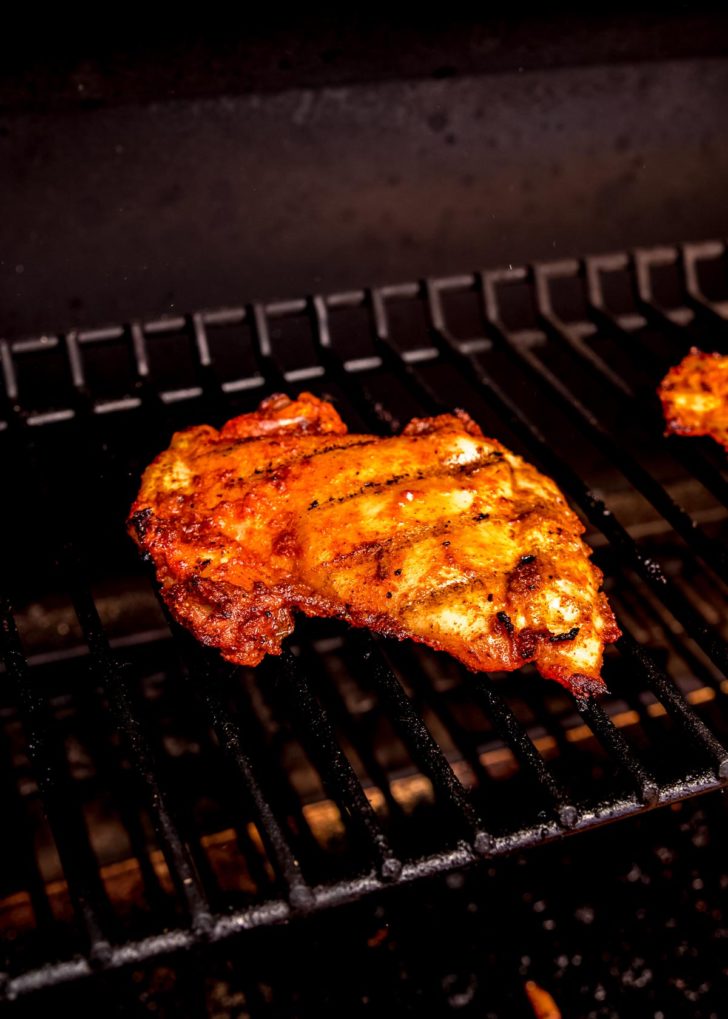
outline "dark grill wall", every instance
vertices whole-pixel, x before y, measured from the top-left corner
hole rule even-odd
[[[728,135],[725,130],[728,71],[725,16],[639,17],[571,14],[553,18],[494,18],[482,24],[404,23],[387,28],[363,24],[255,25],[219,30],[219,38],[171,35],[155,42],[142,34],[76,38],[68,28],[58,41],[16,53],[17,39],[8,40],[0,86],[0,190],[5,197],[0,292],[4,333],[12,336],[236,302],[240,299],[334,289],[538,258],[728,233]]]

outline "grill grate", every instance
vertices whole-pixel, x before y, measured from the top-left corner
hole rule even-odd
[[[701,267],[726,259],[723,243],[704,243],[415,283],[0,344],[4,385],[0,434],[15,489],[4,497],[8,589],[0,603],[7,712],[18,711],[30,761],[76,920],[72,957],[59,948],[59,923],[37,855],[26,795],[14,780],[5,791],[15,824],[13,878],[32,906],[34,933],[28,951],[7,954],[0,992],[8,998],[91,974],[109,972],[346,902],[373,891],[460,867],[721,786],[728,778],[728,754],[718,735],[728,689],[723,582],[728,575],[722,506],[728,492],[723,460],[708,444],[663,437],[653,387],[666,368],[698,338],[711,349],[726,349],[728,301],[706,299],[701,292]],[[390,432],[415,413],[439,413],[460,402],[555,478],[594,530],[591,535],[620,614],[624,636],[606,662],[617,693],[600,704],[568,696],[528,677],[466,677],[439,656],[314,622],[302,626],[296,643],[251,676],[225,665],[163,620],[110,638],[95,589],[118,577],[148,602],[149,585],[120,535],[139,469],[166,442],[172,429],[199,420],[221,421],[254,405],[268,391],[308,388],[333,393],[357,425]],[[119,918],[55,703],[54,681],[85,661],[88,679],[70,695],[116,735],[97,739],[95,767],[104,774],[143,887],[147,929],[132,934]],[[151,711],[147,682],[156,668],[184,697],[208,747],[243,870],[256,890],[246,902],[226,895],[210,860],[211,833],[188,801],[183,769],[173,765],[163,721]],[[76,644],[24,650],[19,631],[33,644],[25,606],[59,594],[73,605]],[[123,343],[135,369],[124,389],[100,402],[87,382],[86,355],[91,348]],[[219,374],[213,333],[220,328],[247,330],[255,362],[251,375],[228,379]],[[169,366],[150,355],[160,336],[193,350],[194,376],[172,391],[160,386]],[[515,329],[503,321],[503,291],[516,285],[532,304],[535,324]],[[22,385],[24,357],[52,353],[48,378],[34,371],[48,405],[32,405]],[[652,276],[664,265],[679,267],[682,282],[669,309],[654,298]],[[630,282],[635,306],[619,315],[610,311],[604,279],[620,273]],[[349,350],[335,323],[343,312],[365,316],[368,342]],[[498,799],[498,768],[505,760],[519,785],[516,805]],[[401,751],[399,760],[387,760],[370,722],[385,724]],[[317,784],[318,794],[297,787],[293,744]],[[432,802],[442,826],[424,837],[419,802]],[[286,351],[306,349],[301,336],[311,341],[312,363],[290,367]],[[483,722],[478,732],[457,711],[456,693]],[[65,350],[70,384],[66,403],[55,358]],[[353,711],[351,689],[376,701],[376,711]],[[335,849],[322,851],[322,819],[330,815]],[[579,787],[577,770],[586,766],[596,785]],[[680,502],[697,485],[703,494],[693,507]],[[582,444],[604,460],[603,468],[583,457]],[[281,322],[291,326],[296,343],[282,341]],[[601,405],[617,400],[618,415],[601,414]],[[626,495],[626,521],[611,507]],[[447,691],[431,677],[455,676]],[[8,773],[18,762],[6,747]],[[659,538],[645,544],[641,527]]]

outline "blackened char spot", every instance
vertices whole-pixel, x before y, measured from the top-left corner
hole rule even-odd
[[[558,643],[571,641],[575,639],[580,631],[580,627],[576,626],[567,632],[553,635],[549,639],[549,643]]]
[[[152,515],[152,509],[148,507],[132,514],[130,518],[130,522],[136,533],[140,541],[143,540],[148,529],[150,519]]]
[[[513,624],[510,618],[506,612],[501,611],[496,614],[497,619],[509,635],[512,635],[514,630]]]

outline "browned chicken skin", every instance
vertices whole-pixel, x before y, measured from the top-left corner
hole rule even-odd
[[[256,412],[231,420],[219,431],[204,425],[180,432],[147,469],[129,519],[130,533],[154,562],[165,601],[177,619],[230,661],[253,667],[267,654],[280,654],[281,640],[293,630],[295,609],[311,616],[337,617],[391,636],[414,639],[451,654],[473,670],[513,670],[532,660],[542,674],[582,694],[599,691],[603,647],[620,635],[600,583],[602,578],[580,537],[584,528],[552,481],[490,438],[464,413],[412,421],[398,437],[349,434],[332,405],[305,393],[294,401],[280,395],[264,400]]]
[[[658,394],[661,399],[668,432],[685,435],[700,436],[709,436],[728,449],[728,357],[717,353],[708,353],[692,348],[689,354],[677,365],[671,368],[659,387]]]

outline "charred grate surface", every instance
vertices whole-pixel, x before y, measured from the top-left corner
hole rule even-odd
[[[0,993],[10,999],[87,976],[102,981],[131,966],[191,949],[209,949],[251,930],[294,920],[381,889],[444,873],[720,787],[728,781],[728,658],[726,606],[728,491],[725,456],[707,442],[665,438],[654,386],[691,345],[728,351],[728,276],[725,244],[709,242],[486,272],[12,342],[1,341],[0,444],[7,484],[2,501],[5,569],[1,605],[3,803],[13,827],[4,846],[0,915],[4,954]],[[160,613],[149,578],[124,534],[123,520],[142,469],[175,429],[204,420],[216,424],[251,408],[268,392],[306,389],[334,398],[352,428],[389,432],[415,416],[463,406],[492,433],[552,475],[584,518],[625,635],[605,661],[610,694],[598,703],[575,699],[526,670],[509,677],[471,676],[445,657],[320,622],[302,623],[284,656],[252,671],[231,668],[190,641]]]

